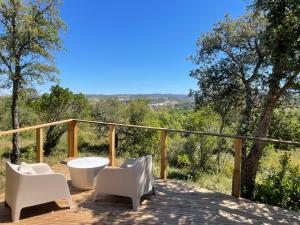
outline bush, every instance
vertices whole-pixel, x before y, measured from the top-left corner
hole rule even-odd
[[[60,120],[72,118],[84,118],[89,116],[90,110],[90,106],[87,98],[82,94],[75,94],[67,88],[63,88],[57,85],[51,87],[51,92],[43,94],[35,103],[35,107],[40,117],[44,121],[50,122],[54,122]],[[45,155],[48,156],[50,155],[52,151],[58,144],[62,135],[66,132],[67,128],[66,126],[59,126],[51,126],[47,129],[45,137],[44,148]]]
[[[191,163],[189,159],[189,156],[186,154],[181,154],[177,156],[176,165],[179,168],[183,168],[188,167],[192,164]]]
[[[255,198],[258,201],[268,204],[277,206],[288,209],[296,210],[300,210],[300,172],[299,167],[295,166],[291,166],[290,161],[290,156],[286,153],[281,156],[280,163],[280,167],[278,171],[271,172],[264,178],[262,183],[257,185],[256,189]]]

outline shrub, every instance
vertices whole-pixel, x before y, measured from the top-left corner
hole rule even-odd
[[[191,164],[190,159],[189,161],[189,156],[186,154],[181,154],[177,156],[176,165],[179,168],[185,168],[190,166]]]
[[[90,112],[90,108],[89,103],[86,97],[82,94],[75,94],[67,88],[63,88],[57,85],[51,87],[51,92],[43,94],[35,103],[35,107],[39,115],[43,121],[52,122],[65,119],[74,118],[84,118],[88,116]],[[44,146],[45,155],[49,156],[54,148],[58,145],[61,137],[65,132],[67,128],[66,126],[50,126],[46,132]]]
[[[290,156],[286,153],[281,156],[280,162],[280,166],[279,170],[270,172],[264,179],[262,183],[257,185],[256,190],[255,199],[260,202],[272,205],[275,205],[283,208],[295,210],[300,210],[300,172],[299,167],[295,166],[291,166],[290,161]]]

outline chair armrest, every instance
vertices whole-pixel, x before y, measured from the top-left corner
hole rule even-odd
[[[38,186],[46,184],[51,186],[55,186],[62,182],[65,183],[67,183],[66,179],[63,174],[57,173],[51,173],[47,174],[43,174],[31,175],[26,175],[21,179],[23,179],[23,183],[25,183],[33,185],[38,185]]]
[[[37,174],[49,174],[54,173],[53,171],[48,164],[44,163],[37,163],[35,164],[30,164],[30,165]]]
[[[124,178],[126,181],[125,183],[132,183],[135,177],[135,171],[134,171],[130,168],[126,168],[110,167],[106,167],[100,171],[94,179],[94,183],[96,186],[97,182],[112,182],[116,184],[118,183],[123,184],[124,184]]]
[[[135,172],[132,168],[127,168],[111,167],[107,167],[103,169],[97,174],[96,179],[99,177],[103,177],[114,178],[116,179],[121,177],[125,177],[129,179],[134,178]]]

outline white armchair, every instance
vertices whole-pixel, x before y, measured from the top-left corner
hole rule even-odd
[[[143,195],[149,193],[151,190],[155,195],[154,188],[154,182],[152,164],[152,156],[148,156],[140,158],[133,160],[128,160],[119,168],[109,167],[105,168],[99,172],[95,179],[95,186],[96,186],[93,198],[93,201],[96,201],[98,194],[109,194],[129,197],[132,199],[133,209],[136,210],[140,204],[140,200]]]
[[[70,193],[67,182],[64,175],[58,173],[54,173],[48,165],[44,163],[21,165],[21,166],[12,164],[6,161],[6,181],[5,200],[6,204],[10,206],[12,214],[12,219],[14,222],[19,220],[20,216],[21,209],[25,207],[31,206],[53,201],[60,199],[66,199],[71,209],[72,206],[72,202]]]

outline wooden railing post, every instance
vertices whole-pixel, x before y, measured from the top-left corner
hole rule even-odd
[[[241,161],[242,149],[244,141],[244,140],[240,138],[236,138],[234,142],[235,153],[234,156],[234,169],[233,174],[232,191],[232,195],[237,198],[240,198],[241,194]]]
[[[167,177],[167,130],[161,130],[161,141],[160,145],[161,155],[161,169],[160,178],[162,179],[166,179]]]
[[[113,125],[108,125],[109,129],[109,133],[108,138],[109,136],[109,166],[115,166],[115,126]]]
[[[43,162],[43,129],[41,128],[37,128],[36,131],[36,162],[39,163]]]
[[[78,130],[77,125],[77,121],[74,120],[68,123],[67,142],[68,140],[68,157],[77,157],[78,153],[77,148],[77,136]]]

